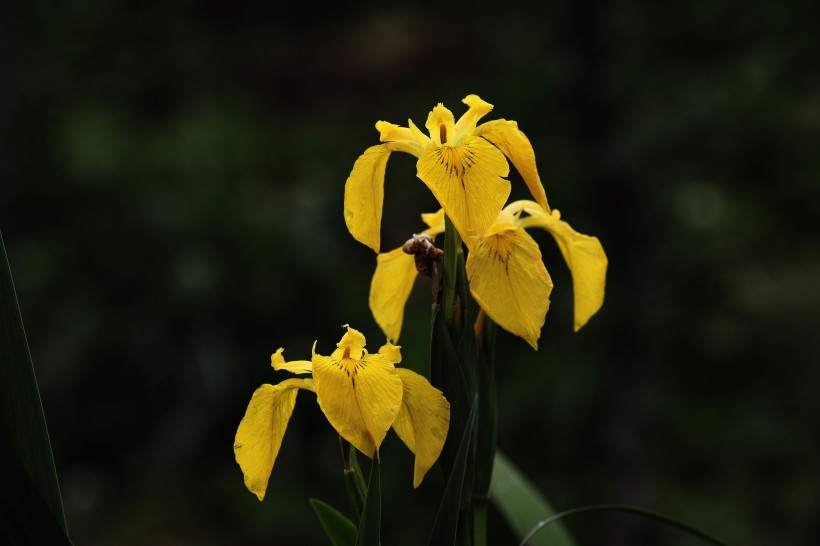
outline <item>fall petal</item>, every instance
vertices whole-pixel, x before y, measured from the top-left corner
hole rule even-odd
[[[312,391],[312,381],[308,379],[289,379],[274,386],[267,384],[260,386],[254,393],[236,433],[234,447],[235,457],[243,472],[246,487],[257,496],[260,501],[264,498],[269,478],[295,404],[298,388],[306,388]]]
[[[408,369],[397,368],[397,373],[403,384],[403,396],[401,408],[393,424],[394,429],[402,440],[415,455],[413,485],[417,488],[428,471],[439,457],[448,433],[450,417],[450,406],[443,393],[431,385],[426,378]]]
[[[418,273],[415,264],[415,259],[413,255],[406,254],[400,247],[387,253],[379,254],[377,258],[377,266],[371,282],[369,301],[370,308],[377,323],[390,341],[395,342],[399,339],[403,320],[404,309]]]
[[[517,122],[500,119],[487,122],[478,127],[476,133],[486,139],[500,149],[503,153],[513,164],[524,180],[534,198],[542,208],[548,212],[550,210],[544,188],[537,171],[535,156],[531,143],[523,132],[518,129]]]
[[[437,146],[432,143],[426,147],[417,164],[418,176],[430,189],[454,224],[468,246],[472,239],[481,235],[493,224],[510,194],[510,182],[504,178],[509,174],[509,165],[501,152],[482,138],[469,136],[460,146]]]
[[[486,236],[479,239],[469,253],[466,266],[471,292],[479,305],[494,321],[506,330],[525,339],[533,348],[537,349],[537,343],[549,304],[549,297],[553,285],[550,277],[543,264],[540,251],[534,240],[521,228],[507,224],[494,227]]]

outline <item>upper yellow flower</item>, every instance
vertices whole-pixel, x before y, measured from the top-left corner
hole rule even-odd
[[[380,248],[380,230],[384,193],[384,178],[387,161],[391,152],[402,151],[417,157],[417,175],[430,189],[468,246],[493,224],[510,194],[510,184],[506,177],[510,171],[505,155],[522,176],[534,198],[544,211],[549,211],[546,195],[536,169],[534,152],[528,138],[519,130],[516,122],[500,119],[476,125],[494,107],[473,94],[462,100],[470,108],[457,122],[450,111],[440,103],[430,112],[426,124],[429,136],[422,133],[412,121],[408,119],[408,128],[382,121],[376,123],[383,144],[370,147],[357,160],[346,183],[344,211],[345,221],[350,232],[356,239],[378,252]]]
[[[574,231],[569,224],[562,220],[558,209],[548,212],[538,203],[531,201],[517,201],[506,206],[498,215],[494,224],[472,243],[468,253],[466,268],[470,292],[478,304],[492,320],[508,331],[523,338],[535,349],[549,305],[549,298],[553,284],[543,263],[538,245],[524,229],[533,227],[543,228],[554,237],[571,272],[574,292],[574,330],[578,330],[601,308],[604,298],[607,258],[598,239]],[[397,249],[378,256],[376,269],[371,283],[370,306],[376,320],[390,342],[398,341],[404,308],[417,274],[413,257]],[[421,215],[428,227],[424,232],[433,237],[444,231],[443,210],[434,215]]]
[[[276,385],[264,384],[255,391],[237,431],[234,446],[235,457],[243,472],[246,486],[261,501],[264,497],[270,475],[295,404],[298,388],[315,392],[320,408],[340,435],[368,457],[374,457],[391,426],[415,456],[414,487],[418,486],[441,452],[449,426],[449,404],[440,391],[431,386],[427,379],[410,370],[395,367],[401,360],[400,348],[388,342],[375,354],[369,354],[365,348],[365,337],[356,330],[349,327],[331,356],[322,356],[313,351],[312,361],[285,361],[282,347],[271,356],[271,365],[277,370],[286,370],[295,374],[312,373],[312,379],[288,379]]]

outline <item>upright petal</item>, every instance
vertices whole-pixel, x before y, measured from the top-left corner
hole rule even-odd
[[[359,331],[350,327],[349,325],[343,325],[346,331],[337,345],[337,349],[331,354],[331,358],[340,361],[344,359],[353,359],[357,360],[361,359],[365,352],[364,348],[366,344],[366,340],[363,334]]]
[[[402,359],[401,351],[401,347],[393,344],[393,343],[389,341],[379,348],[378,353],[382,355],[393,364],[397,364],[401,363]]]
[[[354,238],[379,253],[380,245],[380,226],[382,217],[384,193],[384,180],[386,167],[391,151],[405,151],[410,153],[409,143],[395,142],[387,142],[369,148],[357,159],[346,182],[344,200],[344,218],[349,231]],[[419,156],[417,151],[414,155]]]
[[[400,247],[387,253],[379,254],[377,258],[377,265],[370,287],[369,302],[370,308],[377,323],[390,341],[395,343],[399,338],[402,325],[405,306],[414,284],[417,274],[414,255],[405,254]]]
[[[571,272],[574,296],[574,330],[578,331],[601,308],[604,299],[608,259],[598,238],[576,232],[568,223],[560,219],[560,211],[554,210],[550,214],[528,210],[533,216],[524,220],[529,225],[536,225],[545,229],[554,237]]]
[[[478,120],[480,119],[493,109],[493,105],[486,102],[476,95],[472,94],[464,98],[462,102],[468,106],[468,111],[463,114],[456,124],[455,128],[456,132],[455,144],[459,143],[465,138],[474,134]]]
[[[455,122],[454,117],[451,111],[439,103],[429,114],[425,125],[428,130],[431,139],[436,146],[451,145],[455,137]]]
[[[422,213],[421,217],[423,221],[429,227],[424,232],[432,237],[445,232],[445,215],[443,209],[439,209],[436,213]]]
[[[398,368],[396,370],[403,384],[403,396],[401,408],[393,424],[394,429],[402,440],[415,455],[414,474],[413,485],[417,488],[427,472],[439,457],[448,433],[450,417],[450,406],[442,392],[435,388],[422,376],[408,369]]]
[[[466,265],[471,292],[478,304],[495,322],[508,331],[523,338],[535,349],[549,304],[549,297],[553,285],[550,277],[542,261],[540,250],[534,240],[521,228],[506,223],[496,225],[471,248]]]
[[[402,397],[402,384],[392,364],[380,354],[367,355],[361,360],[345,359],[341,361],[319,355],[313,357],[314,370],[313,374],[318,402],[323,412],[336,430],[360,451],[371,458],[380,445],[398,413]]]
[[[510,182],[504,178],[509,174],[509,165],[500,151],[480,137],[469,137],[458,147],[428,145],[417,163],[418,177],[428,186],[469,246],[472,239],[483,234],[492,225],[510,194]]]
[[[254,393],[236,433],[234,447],[235,457],[243,472],[246,487],[257,496],[260,501],[264,498],[269,478],[291,415],[294,407],[298,388],[314,389],[311,379],[290,379],[275,385],[263,384]]]
[[[500,119],[485,123],[477,128],[476,134],[486,139],[500,149],[503,153],[513,164],[524,180],[534,198],[544,210],[550,211],[544,188],[537,171],[535,156],[531,143],[523,132],[518,129],[517,122]]]

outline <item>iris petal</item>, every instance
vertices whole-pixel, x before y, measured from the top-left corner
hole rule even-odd
[[[470,245],[472,239],[483,234],[493,224],[510,193],[510,183],[505,178],[509,172],[509,165],[501,152],[482,138],[469,136],[459,147],[444,146],[439,147],[432,143],[426,147],[417,164],[418,177],[427,185],[452,221],[466,243]]]
[[[234,447],[235,457],[243,472],[246,487],[257,496],[260,501],[264,498],[270,475],[295,404],[298,387],[313,390],[313,382],[309,379],[290,379],[275,385],[263,384],[254,393],[236,433]]]
[[[313,373],[318,403],[331,424],[340,434],[360,451],[372,458],[398,413],[402,397],[402,384],[392,364],[383,355],[365,355],[362,360],[346,359],[339,360],[319,355],[313,356]]]
[[[271,355],[271,365],[276,370],[286,370],[296,374],[310,373],[312,370],[312,364],[310,361],[302,360],[292,361],[286,362],[283,355],[284,348],[279,348],[276,352]]]
[[[380,245],[380,227],[383,209],[385,172],[388,159],[392,151],[403,151],[419,157],[418,146],[413,147],[409,142],[387,142],[369,148],[357,159],[346,182],[344,198],[344,217],[348,230],[354,238],[379,253]]]
[[[604,299],[608,259],[598,238],[576,232],[568,223],[560,219],[560,212],[555,210],[550,214],[535,214],[526,219],[530,225],[536,225],[545,229],[554,237],[570,270],[573,282],[574,302],[574,330],[578,332],[601,307]]]
[[[394,429],[402,440],[415,455],[413,485],[417,488],[427,472],[439,457],[448,433],[450,417],[450,406],[442,392],[432,386],[426,378],[408,369],[398,368],[397,372],[403,384],[403,396],[401,408],[393,424]]]
[[[533,348],[537,349],[537,343],[549,304],[549,297],[553,285],[550,277],[542,261],[541,254],[535,241],[522,229],[510,224],[497,225],[476,243],[469,253],[466,267],[471,293],[484,311],[498,324],[506,330],[525,339]]]
[[[418,273],[415,264],[414,256],[405,253],[400,247],[387,253],[378,254],[376,270],[371,282],[369,301],[369,306],[377,323],[391,342],[396,342],[399,338],[403,321],[404,309]]]
[[[537,171],[535,156],[532,145],[524,133],[518,129],[517,122],[500,119],[484,123],[477,128],[476,133],[486,139],[500,149],[503,153],[512,163],[524,180],[534,198],[545,211],[550,212],[544,188]]]

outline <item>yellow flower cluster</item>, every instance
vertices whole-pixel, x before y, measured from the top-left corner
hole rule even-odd
[[[561,217],[559,211],[550,209],[536,166],[532,145],[515,121],[500,119],[477,124],[494,107],[473,94],[463,99],[468,111],[456,122],[452,113],[440,103],[428,115],[426,136],[411,120],[405,128],[380,120],[376,125],[383,143],[369,148],[356,161],[345,187],[345,220],[350,233],[362,243],[379,253],[386,164],[391,153],[398,150],[417,157],[417,176],[427,185],[442,207],[438,214],[421,215],[428,228],[423,232],[433,237],[444,232],[444,213],[449,217],[468,248],[467,271],[471,294],[486,314],[504,329],[523,338],[535,349],[548,310],[552,281],[543,263],[538,245],[525,230],[532,227],[543,228],[554,237],[571,271],[574,286],[575,330],[580,329],[603,304],[607,259],[598,239],[574,231]],[[396,249],[379,255],[370,293],[370,306],[376,320],[389,340],[396,342],[400,335],[404,307],[416,276],[413,258]],[[508,159],[520,174],[535,200],[506,204],[511,191]]]

